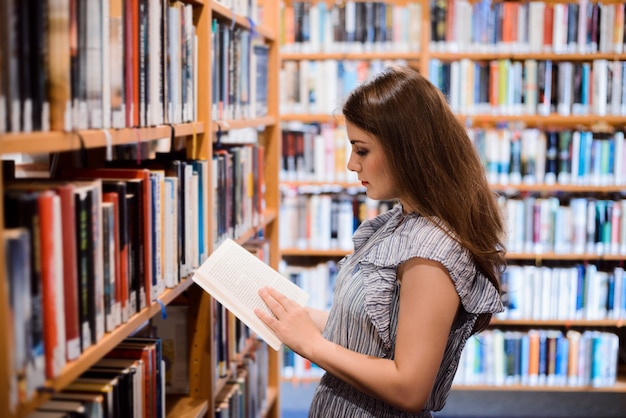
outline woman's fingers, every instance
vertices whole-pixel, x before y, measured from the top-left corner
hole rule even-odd
[[[286,311],[284,303],[287,298],[281,293],[272,288],[264,287],[259,290],[259,294],[264,301],[270,309],[277,317]]]

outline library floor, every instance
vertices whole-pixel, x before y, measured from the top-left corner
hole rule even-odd
[[[437,418],[617,418],[626,418],[626,396],[622,393],[546,392],[532,392],[492,391],[488,392],[470,391],[454,391],[450,395],[445,408],[433,416]],[[281,404],[282,418],[308,418],[308,407],[315,388],[315,383],[296,384],[283,383],[281,387]]]

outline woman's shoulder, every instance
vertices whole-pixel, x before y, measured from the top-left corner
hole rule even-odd
[[[450,258],[454,258],[464,263],[471,262],[471,256],[467,250],[461,246],[451,233],[435,219],[428,218],[415,214],[409,214],[391,219],[388,234],[382,235],[373,245],[367,257],[371,262],[381,265],[398,265],[410,258],[417,257],[430,259],[434,261],[443,262]]]

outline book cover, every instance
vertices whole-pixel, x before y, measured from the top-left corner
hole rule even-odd
[[[119,323],[117,319],[118,305],[118,295],[119,281],[117,278],[117,265],[116,260],[117,256],[116,233],[117,228],[116,217],[117,206],[115,202],[111,201],[106,201],[107,197],[103,194],[102,211],[103,247],[103,268],[104,290],[104,307],[105,331],[110,332],[116,328]],[[117,194],[111,193],[113,195],[117,198]]]
[[[63,283],[63,268],[61,220],[61,204],[59,196],[50,190],[40,192],[38,199],[39,218],[40,228],[40,259],[41,267],[43,320],[45,364],[47,378],[54,378],[58,376],[66,363],[65,323]]]
[[[78,281],[79,316],[81,352],[92,345],[96,341],[95,336],[95,300],[93,264],[93,258],[91,255],[93,252],[93,230],[90,226],[92,222],[92,201],[93,197],[89,188],[82,187],[75,189],[74,199],[75,198],[76,239],[77,261],[76,265]]]
[[[44,384],[45,378],[44,344],[43,327],[43,309],[42,302],[43,294],[41,282],[41,265],[38,257],[40,253],[40,243],[38,238],[40,233],[38,201],[39,192],[5,191],[4,196],[4,223],[6,228],[25,228],[29,230],[30,262],[30,276],[29,281],[31,314],[30,319],[30,333],[27,337],[26,351],[28,360],[27,364],[26,379],[27,386],[26,393],[31,394]]]
[[[63,293],[65,325],[66,357],[68,361],[76,359],[81,353],[78,311],[78,279],[76,267],[76,238],[75,231],[76,227],[74,201],[74,183],[62,181],[58,182],[46,178],[38,179],[28,178],[26,179],[15,179],[5,183],[5,189],[38,190],[52,189],[60,198],[61,208],[62,241]]]
[[[151,237],[152,225],[152,212],[146,208],[151,208],[152,202],[152,193],[150,177],[150,170],[139,168],[77,168],[68,170],[62,174],[67,178],[78,178],[126,180],[128,186],[139,182],[137,189],[131,193],[137,194],[137,198],[138,209],[135,213],[137,220],[137,230],[140,237],[138,244],[140,245],[138,257],[134,259],[137,263],[140,274],[140,287],[143,291],[137,296],[138,302],[137,309],[140,310],[146,307],[151,301],[152,273],[153,275],[152,263],[153,249]]]
[[[102,395],[95,393],[80,393],[62,392],[58,392],[53,394],[51,399],[57,400],[76,401],[80,402],[83,405],[85,413],[85,417],[90,418],[99,418],[104,416],[104,407],[103,405],[104,399]]]
[[[142,360],[144,366],[143,383],[143,409],[147,416],[159,416],[155,414],[156,409],[157,385],[157,361],[156,344],[154,340],[150,341],[140,341],[132,342],[133,338],[129,338],[121,343],[108,353],[105,357],[110,358]]]
[[[3,229],[3,236],[5,248],[6,276],[8,287],[10,316],[12,320],[10,327],[10,334],[6,336],[10,342],[11,362],[10,371],[11,379],[9,391],[11,405],[15,406],[19,402],[29,398],[33,394],[26,391],[28,363],[32,358],[28,355],[28,348],[31,344],[32,315],[30,286],[29,285],[31,271],[30,256],[31,249],[30,242],[30,233],[27,228],[20,227]]]
[[[275,288],[302,305],[306,304],[308,297],[307,293],[231,239],[226,239],[209,257],[194,274],[192,278],[197,284],[214,297],[249,327],[275,350],[279,349],[282,344],[276,335],[254,313],[255,308],[266,311],[269,315],[269,310],[258,294],[258,290],[262,287],[269,286]]]

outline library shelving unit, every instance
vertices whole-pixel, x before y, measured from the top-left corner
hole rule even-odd
[[[31,13],[16,1],[6,1],[0,7],[0,17],[3,21],[0,72],[0,96],[3,106],[0,111],[0,157],[4,160],[23,160],[27,162],[20,170],[38,169],[46,172],[54,154],[69,155],[68,162],[77,154],[109,155],[116,146],[145,150],[152,149],[158,140],[169,139],[172,152],[179,151],[189,160],[203,160],[211,162],[216,132],[242,128],[254,128],[259,134],[258,141],[265,149],[264,167],[265,209],[256,225],[240,232],[234,238],[241,244],[261,238],[269,250],[268,263],[277,268],[279,259],[277,214],[279,205],[278,168],[280,149],[277,93],[279,62],[276,28],[278,23],[278,5],[272,0],[262,0],[252,8],[255,14],[241,12],[232,4],[224,4],[209,0],[155,1],[97,1],[86,7],[110,7],[111,14],[118,13],[121,21],[129,21],[140,5],[161,11],[160,18],[165,19],[169,7],[186,10],[194,25],[195,51],[188,43],[187,74],[178,76],[190,82],[188,93],[194,96],[192,110],[186,115],[169,117],[165,107],[159,121],[123,122],[121,128],[82,126],[81,113],[73,113],[74,125],[69,127],[65,111],[71,91],[79,81],[71,80],[69,30],[57,21],[59,11],[69,19],[70,2],[74,7],[79,2],[54,0],[37,4],[46,4],[44,17],[50,16],[50,25],[39,22],[53,32],[62,28],[69,41],[59,43],[43,30],[40,41],[49,45],[41,50],[55,51],[53,68],[64,68],[66,74],[50,72],[49,91],[40,91],[48,98],[50,106],[50,129],[24,128],[18,115],[11,120],[4,102],[16,98],[6,81],[17,83],[15,68],[21,68],[13,59],[21,60],[23,55],[13,55],[13,46],[18,47],[17,27],[28,28],[25,14]],[[214,300],[193,283],[190,271],[141,309],[89,347],[83,350],[76,359],[68,361],[56,376],[48,378],[28,396],[15,402],[12,361],[14,356],[10,288],[4,239],[0,239],[0,333],[4,336],[0,345],[0,416],[10,418],[26,417],[47,401],[56,392],[61,391],[125,339],[144,327],[154,317],[167,311],[167,306],[182,296],[189,302],[190,317],[188,394],[168,397],[164,409],[169,417],[192,417],[213,416],[219,400],[217,395],[227,380],[215,378],[216,337],[212,325]],[[211,92],[221,86],[212,85],[213,30],[216,21],[223,21],[251,34],[268,48],[267,70],[260,82],[267,86],[266,115],[233,120],[228,118],[218,119],[212,110]],[[279,417],[279,355],[271,350],[268,357],[266,398],[262,412],[263,417]],[[210,252],[217,241],[213,231],[214,221],[208,216],[207,236],[203,238]],[[0,193],[6,193],[7,171],[0,171]],[[0,231],[6,231],[4,205],[0,203]],[[36,75],[35,67],[43,74],[49,71],[48,66],[33,67],[23,65]],[[100,17],[102,10],[91,8],[88,20]],[[213,203],[210,193],[201,204],[211,209]],[[209,169],[204,179],[209,185],[214,178]],[[157,77],[160,90],[170,89],[159,83],[168,83]],[[100,63],[104,69],[111,63],[108,57]],[[38,90],[31,84],[23,91]],[[176,30],[179,24],[177,20],[169,29]],[[106,37],[101,45],[111,46]],[[182,13],[176,15],[183,22]]]
[[[281,121],[287,126],[291,123],[312,124],[341,123],[341,119],[333,115],[335,108],[322,111],[310,110],[310,84],[305,80],[294,81],[288,70],[298,75],[298,63],[314,60],[380,60],[402,59],[425,74],[446,94],[453,109],[466,125],[483,157],[488,177],[502,200],[505,213],[507,199],[523,199],[527,197],[560,199],[562,210],[574,198],[619,202],[622,208],[626,184],[624,173],[609,172],[608,178],[587,173],[574,178],[571,165],[563,155],[573,155],[570,147],[551,149],[543,142],[535,142],[533,150],[542,149],[539,177],[532,178],[533,173],[511,172],[530,169],[525,156],[514,169],[512,148],[505,148],[504,155],[496,156],[503,149],[489,139],[489,134],[506,137],[510,144],[528,131],[546,141],[546,137],[569,134],[622,144],[626,118],[624,102],[624,2],[571,1],[548,0],[543,2],[436,0],[418,2],[420,7],[418,31],[419,48],[395,53],[351,39],[352,43],[344,48],[333,44],[337,32],[353,32],[369,12],[357,13],[341,27],[334,27],[335,34],[311,41],[317,35],[312,28],[325,26],[315,9],[316,2],[292,3],[292,10],[283,9],[283,21]],[[621,243],[609,251],[597,236],[582,251],[571,246],[555,248],[553,244],[514,243],[508,236],[509,265],[567,266],[599,264],[622,268],[626,257],[622,233]],[[512,318],[506,315],[493,318],[491,329],[525,331],[531,329],[584,330],[608,330],[617,334],[622,333],[625,310],[616,316],[602,313],[598,318],[579,313],[570,317],[536,319],[530,316]],[[553,384],[525,385],[517,381],[503,385],[475,382],[454,384],[454,390],[506,391],[623,392],[626,388],[621,359],[617,377],[610,385],[576,384]],[[281,248],[282,257],[290,263],[301,265],[326,259],[339,259],[350,252],[344,249],[310,249],[302,245]],[[294,176],[281,180],[281,185],[293,191],[301,187],[324,187],[333,181],[296,181]],[[337,17],[354,9],[359,2],[338,3]],[[568,166],[569,178],[559,178],[558,169]],[[622,154],[609,157],[619,167],[624,158],[623,149]],[[283,165],[288,165],[288,148],[283,142]],[[547,164],[555,164],[556,172],[545,176]],[[339,189],[357,186],[336,181]],[[528,228],[532,225],[532,216],[522,223]],[[507,170],[504,182],[498,170]],[[617,222],[624,227],[623,213]],[[323,85],[334,84],[325,77]],[[390,1],[384,5],[406,4]],[[592,155],[589,151],[579,154],[585,157]],[[581,83],[583,67],[586,81]],[[495,78],[496,70],[500,71],[500,79]],[[548,83],[553,91],[544,91]]]

